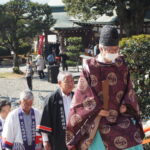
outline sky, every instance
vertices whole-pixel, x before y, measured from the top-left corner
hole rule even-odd
[[[63,5],[62,0],[30,0],[33,2],[37,2],[42,4],[47,3],[52,6],[55,5],[55,6],[58,5]],[[0,0],[0,4],[4,4],[10,1],[11,0]]]

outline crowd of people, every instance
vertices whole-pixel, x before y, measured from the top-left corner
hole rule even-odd
[[[4,100],[0,101],[0,134],[1,138],[0,145],[2,150],[7,150],[11,149],[16,150],[41,150],[43,149],[48,150],[65,148],[65,138],[66,122],[69,111],[70,105],[73,95],[74,82],[72,74],[68,72],[60,72],[58,76],[58,82],[59,88],[50,95],[48,95],[44,109],[42,115],[40,111],[33,107],[34,97],[32,91],[28,89],[21,92],[19,102],[20,106],[10,112],[11,106],[10,102]],[[53,136],[48,135],[53,131]]]
[[[33,62],[32,59],[30,57],[27,59],[26,66],[25,76],[27,81],[27,85],[30,90],[32,90],[33,86],[32,85],[32,81],[33,75],[35,71],[38,72],[39,77],[40,79],[44,79],[45,77],[44,69],[46,69],[46,64],[50,65],[48,66],[50,67],[57,66],[59,67],[61,63],[62,67],[63,72],[64,71],[68,71],[68,66],[67,61],[69,58],[66,53],[62,52],[57,56],[56,57],[55,49],[53,49],[49,54],[46,59],[42,55],[38,54],[36,58]]]
[[[27,63],[27,72],[26,76],[29,87],[30,90],[25,90],[20,93],[20,107],[14,110],[9,113],[11,107],[10,103],[2,101],[0,103],[0,122],[2,139],[1,142],[1,150],[8,150],[10,149],[15,150],[83,150],[143,150],[142,141],[144,137],[140,116],[140,112],[130,76],[129,70],[124,59],[120,54],[118,45],[119,39],[117,30],[114,26],[107,25],[102,28],[100,36],[99,47],[100,52],[97,56],[87,60],[79,79],[75,92],[73,92],[74,86],[74,81],[71,73],[63,71],[58,73],[58,82],[59,88],[47,97],[41,114],[37,109],[33,108],[34,97],[32,91],[32,84],[29,84],[33,73],[29,63]],[[41,70],[45,67],[38,69],[39,77],[43,77]]]

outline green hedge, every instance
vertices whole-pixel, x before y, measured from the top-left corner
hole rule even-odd
[[[136,93],[137,93],[141,111],[142,113],[142,117],[146,120],[148,120],[150,117],[150,35],[139,35],[137,36],[133,36],[130,38],[125,38],[120,41],[120,45],[121,51],[126,57],[130,70],[132,79],[133,79],[135,86]],[[144,146],[144,150],[150,150],[150,144],[145,144]]]
[[[76,66],[80,64],[81,64],[79,57],[80,56],[80,52],[83,46],[82,45],[82,38],[80,37],[71,37],[67,39],[67,45],[68,43],[67,50],[69,50],[65,53],[69,56],[69,60],[67,62],[69,66]]]
[[[140,105],[142,113],[142,116],[145,118],[149,118],[150,116],[150,35],[140,35],[136,36],[132,36],[131,38],[125,38],[120,41],[120,45],[121,51],[126,57],[131,73],[131,76],[134,82],[136,91],[137,92]]]
[[[81,43],[82,39],[81,37],[71,37],[67,39],[67,42],[71,45],[79,45]]]
[[[82,49],[82,46],[80,45],[71,45],[67,47],[68,50],[75,51],[78,49]],[[70,42],[70,44],[71,44],[71,43]]]

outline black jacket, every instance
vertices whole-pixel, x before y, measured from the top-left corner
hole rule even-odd
[[[49,137],[49,140],[52,146],[52,150],[67,150],[65,139],[66,125],[65,111],[64,110],[63,100],[60,89],[59,89],[47,97],[46,103],[43,110],[41,122],[39,127],[39,131],[42,132],[48,133]],[[73,93],[72,94],[73,96]]]

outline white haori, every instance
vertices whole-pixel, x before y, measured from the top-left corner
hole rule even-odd
[[[13,150],[25,150],[23,143],[22,135],[21,130],[19,118],[19,109],[21,108],[18,108],[9,113],[8,117],[6,119],[2,135],[3,141],[4,144],[6,148],[11,148]],[[35,145],[35,150],[41,150],[42,148],[42,142],[41,138],[42,139],[41,135],[37,132],[36,133],[36,138],[35,142],[36,146]],[[40,125],[41,116],[40,112],[37,109],[33,108],[35,116],[36,127],[39,123]]]
[[[149,120],[146,122],[145,123],[143,126],[144,129],[148,131],[145,133],[146,138],[147,137],[150,137],[150,120]]]
[[[5,121],[0,115],[0,150],[2,150],[2,134],[3,128]]]
[[[2,133],[3,128],[5,121],[0,115],[0,139],[2,135]]]

